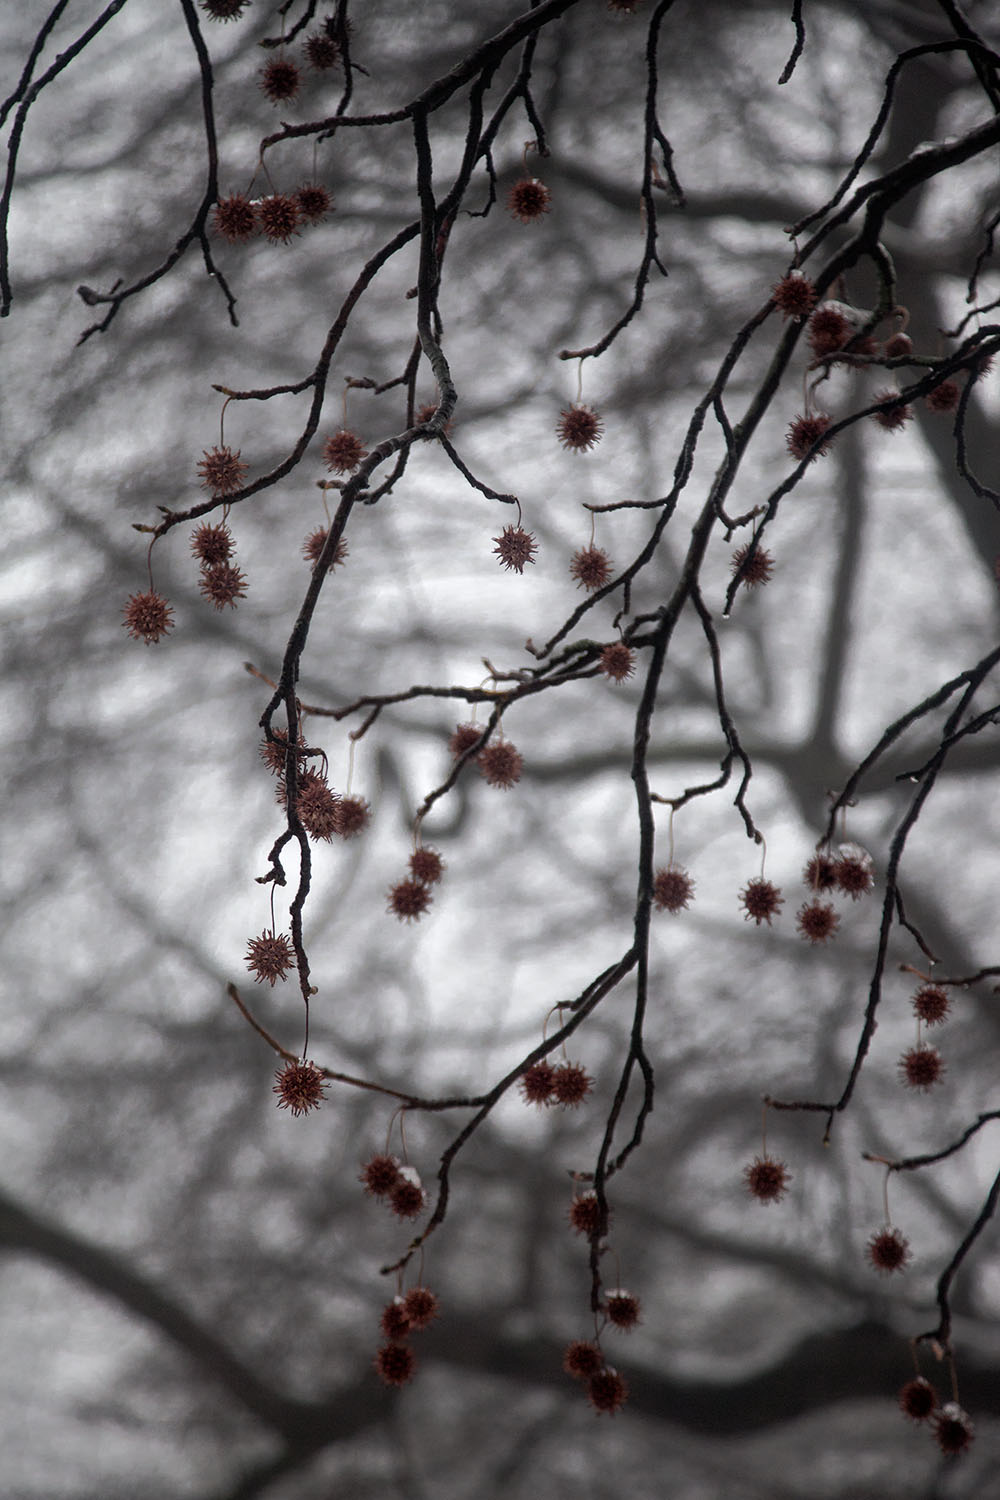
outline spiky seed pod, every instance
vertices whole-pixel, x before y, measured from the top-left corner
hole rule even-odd
[[[450,736],[448,744],[453,759],[459,759],[464,753],[475,745],[481,737],[483,731],[481,727],[474,724],[464,723],[457,726]]]
[[[408,923],[421,917],[429,908],[432,903],[432,896],[426,885],[412,878],[396,883],[389,891],[387,910]]]
[[[898,392],[886,389],[876,393],[874,399],[880,403],[879,409],[872,413],[872,419],[885,430],[892,432],[900,430],[913,416],[912,406],[898,402]]]
[[[950,378],[941,382],[930,391],[925,398],[925,405],[932,413],[947,413],[957,409],[961,393],[960,387],[956,381]]]
[[[259,753],[267,768],[273,773],[279,776],[284,776],[286,764],[288,743],[287,732],[279,729],[274,729],[270,740],[265,738],[261,743]],[[299,744],[303,743],[300,735]]]
[[[303,557],[315,566],[321,556],[329,532],[329,528],[320,527],[309,534],[303,543],[302,550]],[[345,538],[341,537],[337,542],[332,559],[328,564],[328,568],[343,565],[348,555],[348,548]]]
[[[412,1330],[402,1296],[396,1296],[391,1303],[387,1304],[383,1310],[380,1320],[380,1325],[383,1336],[388,1340],[397,1342],[405,1340]]]
[[[817,900],[802,905],[797,914],[797,929],[803,938],[813,944],[825,943],[835,936],[840,920],[839,916],[832,905]]]
[[[533,534],[529,533],[519,526],[510,526],[504,528],[502,534],[492,539],[496,544],[494,551],[505,570],[513,570],[520,574],[526,565],[534,562],[537,549]]]
[[[803,878],[806,885],[814,891],[827,891],[833,889],[836,885],[836,863],[830,855],[821,853],[810,859],[805,868]]]
[[[412,1350],[407,1343],[390,1342],[380,1348],[376,1354],[374,1364],[379,1377],[386,1386],[401,1387],[412,1379],[416,1366],[416,1360]]]
[[[417,1217],[424,1209],[426,1197],[416,1173],[411,1167],[401,1167],[398,1181],[389,1194],[389,1199],[392,1210],[398,1217],[409,1219]]]
[[[415,1331],[420,1331],[429,1326],[439,1314],[440,1306],[437,1296],[426,1286],[415,1286],[407,1292],[403,1300],[411,1328]]]
[[[656,871],[654,876],[653,891],[654,904],[658,910],[665,910],[675,914],[687,908],[694,892],[694,882],[685,869],[675,865],[671,865]]]
[[[287,935],[266,929],[258,938],[250,940],[245,961],[249,970],[255,974],[255,982],[267,982],[273,987],[277,979],[285,979],[289,970],[295,967],[295,958],[290,939]]]
[[[234,550],[234,539],[228,526],[224,524],[218,525],[203,523],[191,534],[191,551],[205,567],[214,567],[229,560]]]
[[[371,807],[363,797],[353,796],[351,797],[342,797],[338,800],[335,832],[342,838],[349,839],[359,836],[368,826],[371,816]]]
[[[312,838],[330,842],[333,834],[339,831],[339,799],[320,772],[306,770],[300,775],[296,803],[296,811],[303,827]]]
[[[279,1095],[277,1107],[290,1110],[293,1116],[304,1114],[319,1106],[325,1100],[324,1074],[311,1060],[286,1064],[285,1068],[276,1072],[273,1091]]]
[[[325,31],[310,35],[306,40],[304,46],[304,53],[309,66],[319,71],[326,71],[336,66],[340,59],[340,48],[336,40]]]
[[[223,497],[237,492],[242,486],[249,467],[241,461],[239,449],[235,453],[227,446],[219,446],[203,452],[202,460],[197,464],[197,470],[202,478],[202,486],[215,497]]]
[[[367,457],[367,451],[356,434],[346,429],[341,429],[326,440],[323,452],[324,461],[328,469],[336,473],[350,473]]]
[[[912,998],[913,1009],[916,1016],[927,1025],[936,1025],[944,1021],[950,1011],[950,998],[946,990],[940,986],[929,984],[921,987]]]
[[[599,415],[586,405],[575,405],[562,411],[556,428],[556,432],[562,446],[569,451],[580,452],[588,451],[600,441],[603,435],[604,425]]]
[[[508,195],[507,205],[509,212],[523,223],[528,223],[538,220],[550,210],[551,195],[547,187],[537,178],[521,179],[512,186]]]
[[[784,903],[784,899],[777,887],[770,882],[761,878],[749,880],[744,890],[740,892],[740,901],[744,908],[745,920],[753,919],[758,927],[765,920],[770,927],[772,917],[779,914],[779,909]]]
[[[909,336],[901,331],[890,337],[884,344],[883,353],[886,358],[904,358],[912,354],[913,344]]]
[[[957,1456],[969,1447],[974,1437],[974,1427],[967,1413],[954,1401],[943,1406],[933,1419],[934,1438],[943,1454],[950,1456]]]
[[[851,896],[852,900],[857,900],[874,888],[875,880],[873,862],[870,855],[858,845],[846,844],[839,847],[839,856],[834,865],[834,875],[837,888],[844,894]]]
[[[216,232],[231,243],[239,243],[246,242],[257,234],[259,228],[255,209],[251,200],[243,194],[236,193],[217,200],[213,214],[213,226]]]
[[[923,1377],[916,1377],[904,1385],[899,1392],[899,1406],[906,1416],[917,1422],[925,1421],[931,1417],[938,1404],[937,1394],[930,1382]]]
[[[753,1162],[744,1168],[743,1175],[747,1189],[752,1196],[765,1205],[778,1201],[785,1195],[791,1176],[784,1162],[765,1155],[756,1157]]]
[[[526,1103],[543,1106],[552,1102],[553,1085],[556,1070],[544,1059],[530,1066],[521,1077],[519,1087]]]
[[[628,1397],[628,1387],[623,1377],[613,1367],[607,1366],[590,1377],[587,1385],[589,1402],[597,1412],[613,1414],[623,1406]]]
[[[747,589],[765,585],[771,578],[774,564],[772,555],[765,549],[758,545],[751,556],[749,543],[736,550],[731,558],[731,572],[734,577],[740,575],[740,583]]]
[[[553,1069],[552,1086],[553,1102],[576,1109],[586,1097],[593,1087],[593,1079],[581,1065],[567,1062]]]
[[[244,573],[236,566],[228,562],[223,562],[201,570],[199,589],[211,601],[217,610],[222,610],[227,604],[235,608],[238,600],[246,597],[247,580]]]
[[[562,1367],[565,1372],[574,1378],[587,1380],[603,1368],[603,1355],[598,1345],[594,1343],[575,1339],[566,1348],[563,1356]]]
[[[124,618],[122,624],[132,638],[143,641],[148,645],[156,642],[173,628],[173,610],[166,599],[154,591],[132,594],[123,608]]]
[[[772,287],[772,299],[776,307],[782,312],[785,319],[792,317],[800,318],[811,312],[816,303],[818,294],[812,282],[800,272],[792,271]]]
[[[363,1184],[367,1193],[375,1197],[380,1198],[388,1196],[400,1181],[400,1164],[397,1157],[382,1153],[374,1156],[362,1166],[359,1179]]]
[[[789,426],[786,438],[786,445],[791,456],[801,462],[813,447],[819,441],[830,426],[831,420],[827,414],[818,413],[811,415],[798,415]],[[809,463],[828,453],[830,440],[819,444],[809,458]]]
[[[602,1220],[601,1210],[596,1194],[592,1190],[573,1198],[568,1214],[571,1227],[578,1233],[589,1237],[596,1233],[604,1233],[607,1226]]]
[[[900,1058],[897,1066],[903,1083],[910,1089],[927,1092],[943,1080],[945,1065],[937,1049],[933,1047],[919,1046],[907,1050]]]
[[[314,224],[323,220],[333,207],[333,197],[324,185],[313,183],[305,183],[296,190],[295,197],[301,217],[307,223]]]
[[[200,5],[210,19],[221,22],[226,22],[239,19],[243,11],[249,4],[251,0],[199,0]]]
[[[908,1242],[898,1229],[887,1227],[871,1236],[868,1242],[866,1253],[868,1260],[875,1270],[884,1275],[890,1275],[896,1272],[903,1272],[912,1257]]]
[[[258,206],[258,216],[263,234],[273,243],[288,243],[294,235],[298,234],[301,215],[297,199],[290,194],[274,194],[261,200]]]
[[[477,758],[478,768],[489,785],[501,789],[508,789],[517,783],[521,777],[523,766],[523,758],[511,742],[504,740],[486,745]]]
[[[609,1322],[616,1328],[630,1332],[640,1321],[641,1306],[638,1297],[620,1288],[608,1293],[606,1301],[606,1311]]]
[[[571,577],[577,580],[578,587],[584,587],[588,592],[592,592],[604,586],[612,576],[612,565],[608,554],[599,548],[592,546],[580,549],[573,555],[569,569]]]
[[[260,87],[269,99],[276,104],[293,99],[297,95],[300,85],[300,71],[296,63],[289,59],[278,57],[267,62],[259,71]]]
[[[808,340],[816,358],[824,358],[837,352],[849,342],[854,332],[852,325],[839,309],[828,304],[823,304],[813,313],[809,323]]]
[[[410,871],[413,879],[425,885],[433,884],[441,880],[446,865],[437,849],[425,846],[421,846],[414,851],[409,860]]]
[[[600,669],[609,679],[616,683],[621,683],[634,676],[635,664],[635,653],[622,640],[608,644],[602,651],[599,660]]]

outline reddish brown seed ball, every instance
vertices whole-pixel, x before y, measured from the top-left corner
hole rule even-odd
[[[910,355],[913,349],[913,343],[909,336],[904,333],[900,332],[893,335],[885,342],[884,349],[885,358],[904,358]]]
[[[946,990],[939,986],[930,984],[921,987],[913,997],[912,1002],[914,1014],[927,1025],[936,1025],[944,1021],[950,1011],[950,999]]]
[[[227,604],[235,608],[238,600],[246,597],[247,580],[242,571],[230,562],[223,562],[213,566],[205,567],[201,570],[199,589],[213,604],[217,610],[223,609]]]
[[[569,1212],[569,1218],[572,1228],[578,1233],[589,1237],[603,1229],[601,1210],[596,1194],[592,1191],[573,1197]]]
[[[912,407],[898,401],[898,391],[884,390],[877,393],[874,399],[880,402],[879,409],[872,413],[872,419],[885,430],[892,432],[900,430],[913,416]]]
[[[218,525],[203,523],[191,534],[191,551],[205,567],[213,567],[230,560],[234,547],[234,539],[228,526],[224,524]]]
[[[358,1178],[364,1185],[366,1192],[373,1196],[381,1198],[390,1194],[400,1180],[400,1163],[396,1157],[386,1154],[377,1154],[364,1164]]]
[[[232,494],[240,489],[248,470],[248,466],[240,460],[240,451],[233,452],[228,446],[221,446],[204,451],[202,459],[197,466],[198,472],[202,477],[202,485],[214,496],[220,497]]]
[[[542,1106],[551,1103],[555,1070],[546,1060],[541,1060],[528,1068],[521,1077],[519,1088],[526,1103]]]
[[[624,1290],[618,1289],[608,1294],[606,1302],[606,1311],[609,1322],[617,1328],[626,1331],[631,1331],[640,1321],[641,1306],[638,1298]]]
[[[397,883],[391,888],[389,893],[387,910],[402,921],[410,922],[419,919],[429,908],[432,903],[432,896],[426,885],[411,878]]]
[[[148,645],[156,642],[173,628],[173,611],[167,600],[154,591],[131,595],[123,609],[124,618],[122,625],[133,639],[142,640]]]
[[[956,1457],[969,1447],[974,1437],[973,1425],[967,1413],[954,1401],[942,1407],[933,1419],[935,1440],[943,1454]]]
[[[357,434],[345,429],[341,429],[325,441],[323,455],[327,468],[336,473],[348,473],[355,469],[368,454]]]
[[[239,19],[243,10],[247,8],[251,0],[199,0],[201,7],[212,20],[223,22]]]
[[[273,987],[276,980],[286,978],[288,970],[295,967],[295,958],[290,939],[284,934],[276,934],[270,930],[265,930],[258,938],[250,940],[245,961],[249,970],[255,974],[255,982],[267,982]]]
[[[574,1378],[587,1380],[603,1368],[603,1356],[599,1346],[589,1341],[574,1340],[565,1349],[562,1364],[563,1370]]]
[[[508,741],[498,741],[485,747],[477,758],[478,767],[488,784],[499,789],[508,789],[519,781],[523,767],[523,758],[512,743]]]
[[[826,854],[818,854],[808,861],[804,871],[803,877],[805,884],[814,891],[827,891],[836,887],[836,863],[832,857]]]
[[[600,441],[604,430],[604,425],[599,415],[586,405],[575,405],[562,411],[556,428],[556,432],[562,446],[569,451],[580,452],[588,451]]]
[[[394,1387],[400,1387],[406,1384],[412,1379],[416,1366],[415,1356],[408,1344],[392,1342],[387,1344],[378,1350],[374,1361],[377,1372],[384,1384]]]
[[[588,1382],[588,1399],[596,1412],[613,1414],[623,1406],[628,1397],[628,1387],[623,1377],[609,1365],[591,1376]]]
[[[257,211],[261,229],[267,239],[273,243],[287,244],[298,231],[302,216],[297,200],[294,196],[287,194],[274,194],[260,201]]]
[[[405,1310],[411,1327],[414,1331],[421,1331],[432,1323],[439,1313],[440,1307],[438,1297],[426,1286],[417,1286],[410,1289],[403,1298]]]
[[[765,1155],[756,1157],[753,1162],[744,1168],[743,1175],[746,1187],[750,1194],[762,1203],[767,1204],[779,1201],[785,1195],[791,1176],[783,1162]]]
[[[275,1074],[274,1092],[279,1095],[277,1107],[289,1110],[294,1117],[319,1107],[325,1098],[324,1076],[321,1070],[311,1061],[290,1063]]]
[[[944,1078],[945,1066],[938,1050],[934,1047],[920,1046],[909,1049],[899,1059],[898,1068],[902,1082],[909,1088],[927,1093]]]
[[[302,550],[303,557],[314,565],[318,562],[329,534],[329,528],[320,527],[309,534],[303,543]],[[337,542],[332,559],[328,563],[328,568],[342,565],[349,554],[346,541],[342,536]]]
[[[389,1194],[389,1201],[393,1212],[399,1217],[409,1219],[417,1217],[424,1209],[426,1198],[423,1190],[411,1169],[401,1169],[399,1179]]]
[[[840,919],[833,905],[815,900],[802,906],[797,914],[797,929],[803,938],[813,944],[824,943],[835,936]]]
[[[508,195],[507,204],[509,212],[523,223],[528,223],[539,220],[550,209],[551,195],[547,187],[536,178],[520,180],[513,185]]]
[[[438,850],[425,846],[420,846],[410,857],[409,863],[412,879],[427,885],[436,883],[441,880],[445,868],[445,864]]]
[[[319,71],[329,70],[337,64],[340,58],[340,47],[333,37],[324,31],[308,36],[304,46],[304,51],[308,65]]]
[[[364,798],[357,796],[339,798],[337,809],[335,832],[342,838],[349,839],[359,836],[367,827],[371,818],[371,807]]]
[[[875,881],[873,862],[868,854],[858,846],[854,845],[841,846],[840,856],[834,863],[834,875],[837,887],[843,894],[851,896],[852,900],[857,900],[874,888]]]
[[[946,379],[933,388],[925,398],[926,407],[933,413],[947,413],[955,410],[958,405],[961,393],[958,383],[951,379]]]
[[[635,667],[635,653],[623,641],[617,641],[604,646],[599,659],[599,666],[604,675],[617,684],[624,682],[634,675]]]
[[[453,758],[457,760],[477,743],[484,732],[480,726],[466,723],[458,725],[452,733],[449,739],[449,749]]]
[[[808,459],[810,463],[827,453],[830,445],[829,441],[820,442],[830,425],[830,417],[822,412],[812,415],[799,415],[793,420],[788,429],[786,440],[786,445],[791,456],[798,461],[804,460],[815,444],[819,443]]]
[[[849,321],[837,308],[825,304],[816,309],[810,320],[808,332],[808,340],[814,354],[818,358],[829,356],[844,347],[852,337],[853,329]]]
[[[908,1242],[898,1229],[886,1228],[872,1235],[868,1243],[866,1253],[870,1264],[880,1273],[886,1275],[904,1271],[911,1258],[911,1252]]]
[[[258,231],[258,223],[255,209],[251,200],[243,194],[237,193],[218,200],[213,211],[213,223],[215,231],[231,243],[243,243],[254,237]]]
[[[259,72],[260,86],[269,99],[274,103],[280,103],[294,98],[298,92],[300,84],[300,72],[298,66],[290,59],[276,58],[269,61]]]
[[[766,550],[758,545],[751,555],[749,543],[735,551],[731,560],[731,572],[734,577],[739,575],[741,584],[748,589],[765,585],[770,579],[774,568],[773,556]]]
[[[604,586],[612,575],[612,565],[607,553],[597,547],[588,547],[579,550],[574,554],[570,564],[570,575],[577,580],[578,587],[584,587],[588,592],[592,592]]]
[[[328,785],[325,778],[318,772],[307,770],[300,775],[296,803],[296,810],[300,821],[309,836],[315,839],[330,841],[339,828],[339,799]]]
[[[693,897],[694,883],[688,872],[679,866],[671,865],[657,871],[654,876],[653,894],[654,904],[658,910],[665,910],[675,914],[688,907],[690,901]]]
[[[500,536],[492,538],[495,543],[494,552],[506,570],[512,570],[520,574],[526,565],[534,562],[537,548],[533,535],[519,526],[506,526]]]
[[[305,183],[296,190],[295,197],[301,218],[310,225],[321,222],[333,206],[332,196],[324,185],[313,183]]]
[[[906,1416],[917,1422],[925,1421],[932,1415],[938,1404],[937,1394],[930,1382],[923,1377],[917,1377],[903,1385],[899,1393],[899,1406]]]
[[[800,318],[811,312],[817,301],[817,292],[811,281],[801,273],[792,271],[772,287],[772,299],[785,318],[793,317]]]
[[[390,1341],[399,1342],[406,1339],[410,1331],[410,1321],[407,1314],[403,1298],[397,1295],[383,1310],[380,1320],[380,1325],[383,1336]]]
[[[576,1108],[586,1097],[593,1087],[593,1079],[580,1064],[564,1063],[553,1070],[551,1090],[554,1102],[564,1106]]]
[[[770,926],[772,917],[779,914],[779,909],[784,903],[784,899],[777,887],[770,882],[761,878],[749,880],[745,888],[740,894],[740,901],[744,908],[745,920],[753,919],[757,926],[766,921]]]

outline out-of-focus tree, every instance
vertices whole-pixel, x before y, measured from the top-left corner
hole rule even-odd
[[[60,3],[3,18],[8,169],[2,219],[7,787],[5,1093],[3,1429],[12,1496],[204,1496],[525,1494],[794,1496],[981,1495],[997,1461],[996,1118],[997,589],[995,236],[1000,40],[991,5],[627,3],[346,4]]]

